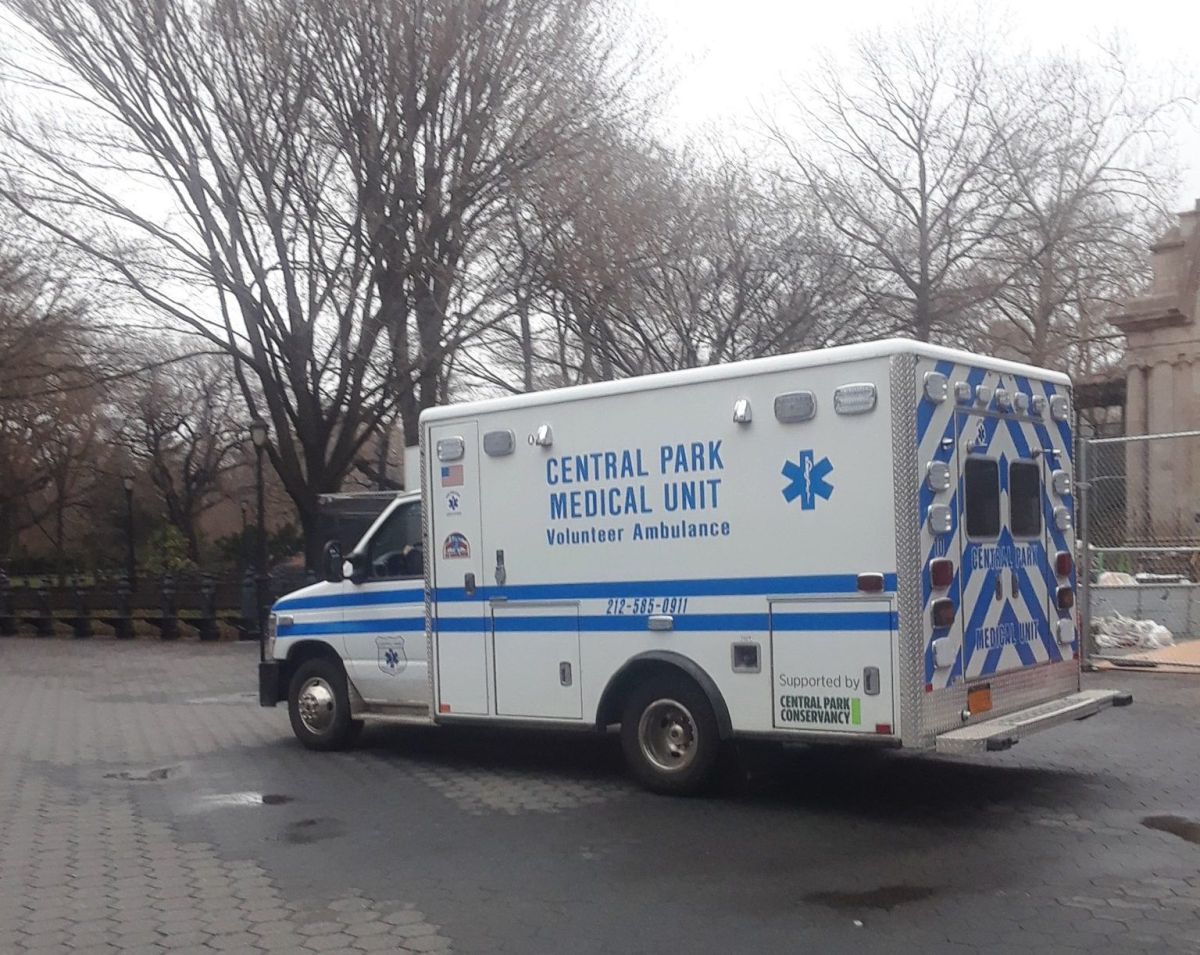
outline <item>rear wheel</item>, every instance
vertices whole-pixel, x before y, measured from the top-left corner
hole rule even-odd
[[[626,702],[621,725],[621,738],[624,755],[631,772],[643,786],[655,792],[678,795],[698,793],[710,780],[716,763],[720,743],[717,722],[708,698],[695,682],[680,674],[654,677],[636,687]]]
[[[290,681],[288,698],[289,714],[294,734],[307,748],[323,751],[343,749],[352,744],[361,730],[363,721],[351,719],[345,673],[341,665],[331,660],[318,658],[306,661],[297,668]]]

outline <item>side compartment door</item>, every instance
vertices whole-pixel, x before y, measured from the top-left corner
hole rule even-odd
[[[895,730],[894,699],[896,616],[890,599],[817,598],[772,601],[770,605],[773,724],[777,729],[837,733],[891,733]]]
[[[582,719],[581,681],[579,671],[579,608],[577,603],[528,603],[503,601],[493,603],[492,610],[496,713],[503,716],[555,719]]]
[[[437,676],[437,712],[446,715],[485,715],[489,712],[485,608],[483,589],[483,552],[478,439],[478,428],[475,421],[466,421],[430,426],[426,450],[427,458],[428,543],[432,576]]]

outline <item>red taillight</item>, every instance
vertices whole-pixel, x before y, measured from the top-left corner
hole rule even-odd
[[[1055,557],[1055,570],[1058,577],[1069,577],[1073,570],[1073,559],[1070,553],[1065,551],[1058,551]]]
[[[1057,605],[1060,610],[1070,610],[1074,605],[1075,595],[1071,587],[1067,586],[1058,587],[1057,594]]]
[[[863,573],[857,575],[857,589],[862,592],[871,593],[881,593],[884,589],[884,575],[880,573]]]
[[[932,609],[932,623],[935,628],[943,628],[951,626],[954,622],[956,614],[956,607],[952,600],[944,598],[933,602]]]
[[[945,558],[938,558],[930,561],[929,566],[929,573],[931,585],[934,589],[946,589],[952,584],[954,573],[954,565],[951,559]]]

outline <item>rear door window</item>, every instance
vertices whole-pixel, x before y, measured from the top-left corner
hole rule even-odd
[[[1009,491],[1011,530],[1014,537],[1039,537],[1042,532],[1041,487],[1041,467],[1034,461],[1015,461],[1010,464],[1009,481]]]
[[[969,538],[995,538],[999,536],[1001,522],[1000,513],[999,466],[996,460],[980,458],[967,458],[964,470],[966,529]]]

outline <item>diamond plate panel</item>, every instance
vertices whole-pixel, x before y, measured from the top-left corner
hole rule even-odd
[[[899,617],[899,686],[897,695],[900,713],[901,741],[906,746],[920,746],[926,732],[923,726],[923,658],[924,648],[920,580],[921,567],[918,496],[918,457],[913,424],[915,419],[917,399],[914,386],[916,362],[915,355],[896,355],[891,359],[890,376],[892,412],[893,478],[896,531],[897,605]]]

